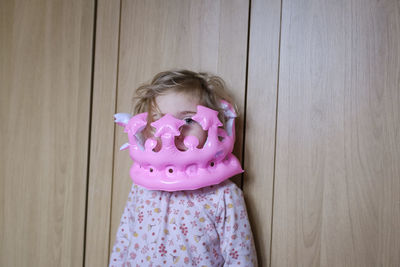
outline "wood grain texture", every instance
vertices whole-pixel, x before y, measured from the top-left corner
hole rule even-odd
[[[245,87],[248,13],[249,1],[188,1],[180,0],[168,1],[122,1],[122,8],[119,65],[117,112],[127,112],[131,110],[131,99],[134,91],[141,83],[148,82],[156,73],[169,69],[187,68],[197,71],[205,71],[220,75],[224,78],[235,96],[241,114],[243,114]],[[121,127],[117,129],[115,151],[115,163],[113,180],[112,220],[111,229],[112,247],[115,235],[131,184],[129,169],[131,162],[127,151],[119,152],[118,148],[128,140]],[[238,122],[237,146],[236,154],[241,156],[242,132],[242,123]]]
[[[0,118],[1,122],[0,163],[0,266],[81,266],[83,261],[84,227],[85,213],[89,110],[93,16],[93,1],[52,1],[0,1]]]
[[[111,209],[114,139],[114,126],[113,115],[115,112],[115,107],[117,88],[117,76],[118,54],[120,9],[119,1],[113,1],[97,0],[95,59],[94,57],[94,77],[91,131],[90,154],[90,167],[88,187],[87,227],[86,238],[85,266],[107,266],[109,259],[109,236]]]
[[[256,244],[259,266],[268,266],[270,257],[271,223],[272,223],[273,181],[275,138],[276,110],[278,73],[279,40],[280,22],[280,11],[281,5],[280,1],[270,0],[253,0],[251,4],[248,79],[247,92],[245,150],[244,158],[245,168],[243,187],[248,211]]]
[[[400,266],[400,261],[400,121],[400,94],[399,90],[400,70],[400,7],[398,1],[352,1],[283,1],[281,55],[280,67],[275,189],[272,247],[272,266]]]

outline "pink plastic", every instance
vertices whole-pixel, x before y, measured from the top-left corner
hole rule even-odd
[[[235,131],[234,120],[236,116],[233,109],[229,103],[223,101],[222,104],[226,118],[226,129],[221,128],[222,124],[218,118],[218,112],[203,106],[197,106],[197,114],[191,118],[198,122],[208,134],[206,142],[202,148],[197,148],[199,141],[195,136],[187,136],[183,142],[188,149],[184,151],[178,150],[175,145],[175,137],[180,135],[179,128],[185,123],[169,114],[150,124],[155,128],[155,137],[161,138],[162,144],[161,150],[157,152],[153,151],[158,143],[153,137],[144,141],[141,134],[147,123],[147,113],[142,113],[132,117],[128,114],[121,113],[115,114],[115,122],[124,127],[130,142],[122,146],[121,150],[129,148],[130,155],[134,162],[130,170],[130,175],[133,181],[138,184],[152,190],[176,191],[183,190],[192,190],[219,183],[243,171],[237,158],[232,154],[235,138]]]

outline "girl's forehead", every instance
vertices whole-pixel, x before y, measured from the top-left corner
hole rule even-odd
[[[165,94],[157,96],[155,99],[156,105],[156,113],[166,114],[168,113],[172,115],[177,116],[181,115],[185,113],[197,113],[197,105],[200,105],[200,97],[195,94],[191,95],[192,94],[171,91]]]

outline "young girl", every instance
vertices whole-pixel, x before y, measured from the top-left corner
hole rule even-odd
[[[194,190],[172,191],[150,190],[134,183],[130,192],[117,234],[116,239],[110,259],[110,266],[257,266],[257,262],[252,234],[247,214],[242,192],[234,183],[227,179],[220,183]],[[155,76],[150,84],[139,87],[134,98],[136,100],[135,113],[148,112],[148,124],[143,132],[144,140],[155,133],[149,125],[153,121],[157,120],[166,114],[170,114],[185,123],[180,129],[180,135],[175,137],[175,147],[181,151],[188,150],[184,143],[185,136],[195,136],[199,140],[197,148],[202,149],[207,139],[207,132],[203,130],[202,126],[192,118],[196,114],[198,104],[219,111],[219,118],[221,122],[226,123],[221,105],[221,99],[232,103],[226,91],[224,83],[219,77],[184,70],[162,72]],[[159,151],[162,143],[159,139],[153,151]]]

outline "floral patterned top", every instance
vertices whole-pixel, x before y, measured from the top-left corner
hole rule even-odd
[[[217,185],[211,186],[191,191],[180,191],[172,192],[149,190],[137,185],[133,184],[117,233],[116,239],[110,259],[110,267],[119,266],[210,266],[257,266],[257,261],[252,234],[243,197],[242,191],[229,179]]]

